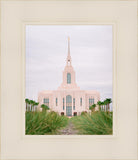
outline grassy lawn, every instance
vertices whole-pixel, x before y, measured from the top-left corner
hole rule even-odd
[[[56,134],[58,130],[63,128],[64,127],[68,124],[68,119],[69,121],[68,117],[64,116],[61,116],[59,115],[55,112],[26,112],[26,135],[51,135]]]
[[[90,114],[87,113],[80,116],[77,116],[73,117],[70,119],[75,126],[76,128],[79,132],[78,134],[91,135],[111,135],[112,133],[112,123],[113,113],[111,112],[104,112],[100,111],[98,112],[93,112]]]
[[[112,123],[113,113],[111,112],[104,112],[100,111],[96,112],[92,112],[91,114],[85,113],[79,116],[75,116],[70,119],[69,118],[65,116],[61,116],[57,113],[52,111],[50,112],[45,111],[41,112],[26,112],[26,135],[56,135],[60,132],[59,131],[65,128],[65,131],[68,132],[71,130],[70,132],[74,132],[73,128],[77,131],[76,133],[80,135],[111,135],[112,133]],[[73,125],[72,129],[69,125],[69,124],[73,124]],[[68,133],[71,134],[73,133]]]

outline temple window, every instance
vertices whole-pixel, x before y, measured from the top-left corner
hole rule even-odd
[[[71,95],[67,95],[66,98],[66,115],[68,116],[72,116],[72,96]]]
[[[72,98],[69,94],[67,97],[66,95],[66,103],[72,103]]]
[[[43,101],[44,104],[48,106],[49,106],[49,98],[44,98]]]
[[[82,98],[80,98],[80,106],[82,106]]]
[[[89,107],[93,105],[94,103],[94,98],[89,98]]]
[[[64,97],[63,99],[63,111],[64,109]]]
[[[71,74],[69,73],[67,73],[67,84],[71,84]]]
[[[73,98],[73,110],[75,110],[75,98]]]
[[[56,98],[56,107],[58,104],[58,98]]]

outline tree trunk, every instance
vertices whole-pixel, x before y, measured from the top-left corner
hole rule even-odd
[[[100,104],[99,106],[99,112],[100,110]]]

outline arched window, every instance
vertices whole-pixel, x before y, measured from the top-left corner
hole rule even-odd
[[[67,73],[67,84],[71,84],[71,74],[69,73]]]
[[[67,97],[66,95],[66,103],[72,103],[72,98],[69,94]]]
[[[68,116],[72,116],[72,97],[69,95],[67,95],[66,98],[66,115]]]

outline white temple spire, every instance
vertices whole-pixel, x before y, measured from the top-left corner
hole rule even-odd
[[[70,50],[70,37],[68,37],[68,51],[67,60],[67,64],[68,66],[71,65],[71,61]]]

